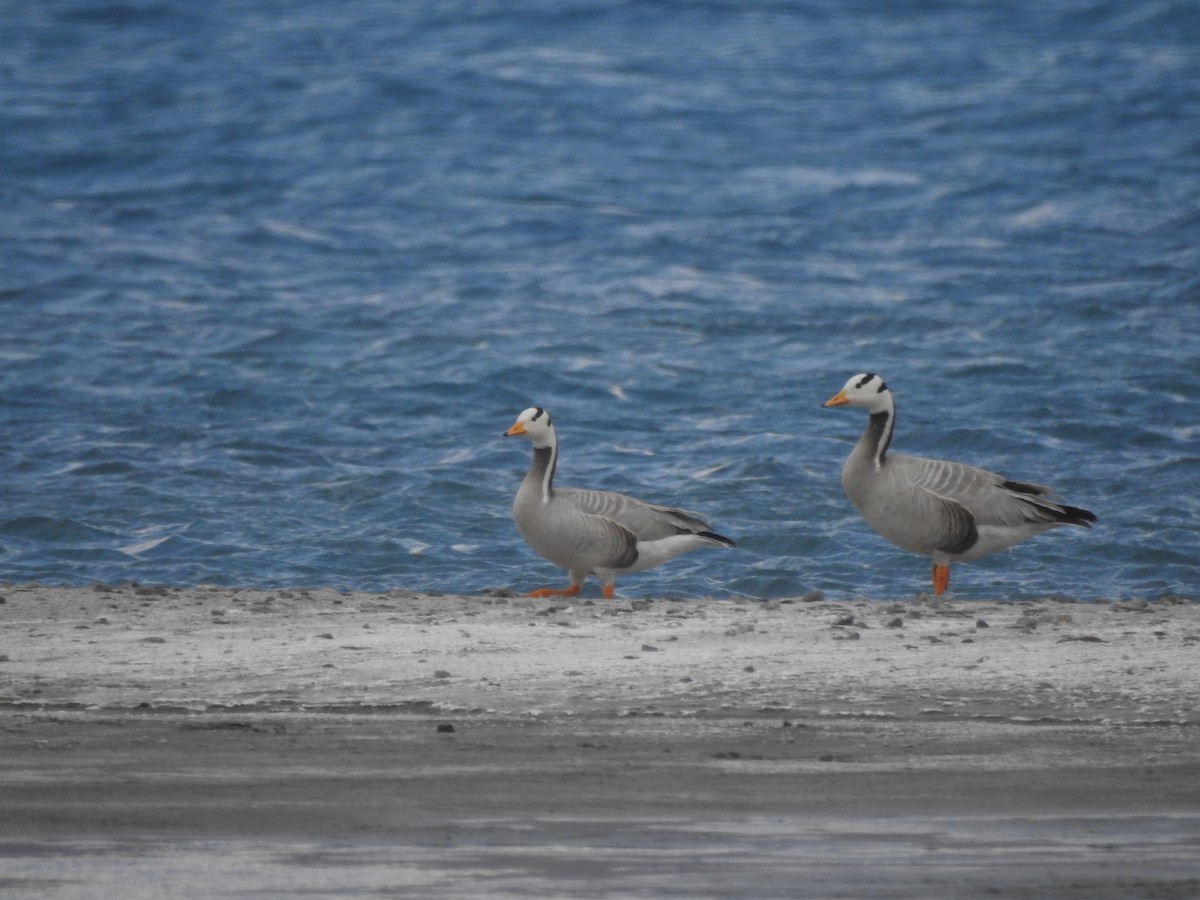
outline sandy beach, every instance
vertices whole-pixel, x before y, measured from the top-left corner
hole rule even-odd
[[[659,897],[1191,897],[1200,894],[1200,605],[1182,598],[1113,603],[936,601],[922,595],[902,601],[548,600],[521,597],[93,585],[85,588],[0,586],[0,893],[14,897],[436,896]]]

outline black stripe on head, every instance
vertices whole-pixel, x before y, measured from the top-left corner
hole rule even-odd
[[[855,386],[856,390],[862,388],[873,380],[879,380],[878,393],[882,393],[887,390],[886,383],[876,373],[866,373],[862,378]]]
[[[551,424],[550,417],[543,408],[537,407],[531,421],[536,421],[544,415],[546,416],[546,425],[548,426]]]

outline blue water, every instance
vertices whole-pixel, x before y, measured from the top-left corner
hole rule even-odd
[[[733,552],[698,552],[617,584],[622,595],[791,597],[817,588],[832,596],[908,597],[927,586],[927,563],[890,547],[859,520],[840,490],[839,465],[865,423],[859,412],[819,408],[855,372],[880,371],[899,398],[897,450],[962,459],[1053,486],[1101,517],[1095,530],[1064,529],[954,571],[958,597],[1148,597],[1200,589],[1200,10],[1193,2],[707,2],[610,0],[286,2],[54,0],[4,6],[0,47],[0,580],[433,589],[464,592],[564,583],[516,536],[508,506],[528,461],[528,444],[500,435],[526,405],[551,408],[562,440],[560,483],[618,489],[699,510],[741,545]]]

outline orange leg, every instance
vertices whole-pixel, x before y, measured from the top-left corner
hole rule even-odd
[[[612,599],[614,592],[614,586],[612,583],[602,584],[602,594],[605,599]]]
[[[948,565],[940,565],[934,564],[932,568],[932,579],[934,595],[939,596],[943,594],[948,587],[950,576],[950,570]]]
[[[571,585],[563,589],[541,588],[528,593],[527,596],[533,598],[542,598],[552,596],[574,596],[578,594],[580,590],[580,585]]]

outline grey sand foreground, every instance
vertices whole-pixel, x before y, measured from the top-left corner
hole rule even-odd
[[[393,893],[426,896],[960,896],[1186,897],[1200,889],[1200,721],[1195,674],[1200,644],[1200,606],[1182,599],[1120,603],[913,601],[551,601],[512,597],[127,587],[56,588],[0,587],[0,767],[0,887],[10,896],[205,896]]]

